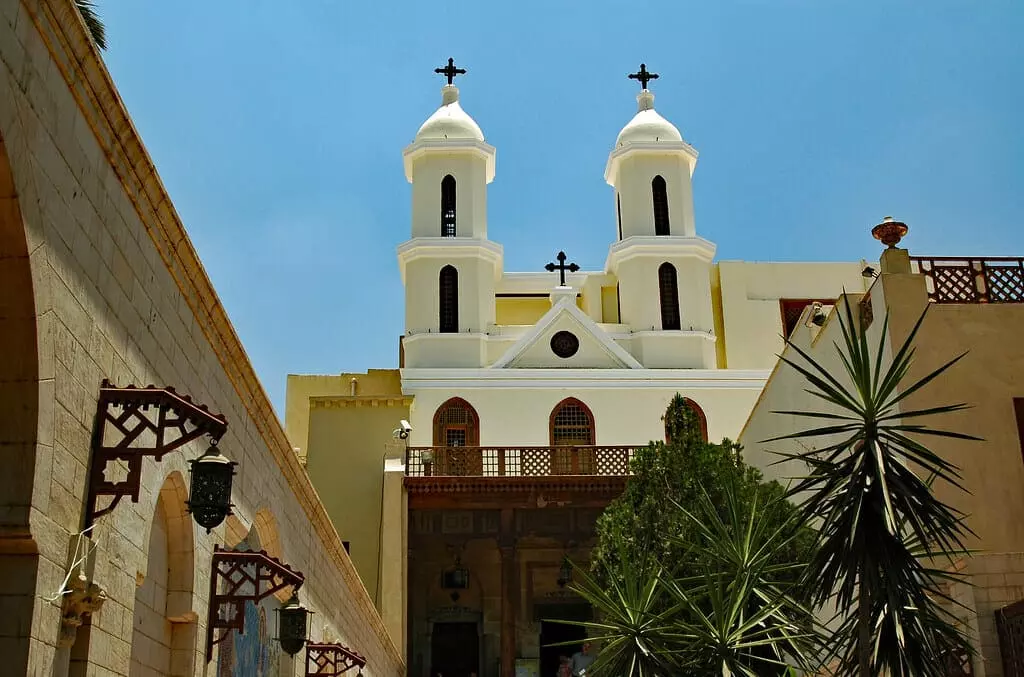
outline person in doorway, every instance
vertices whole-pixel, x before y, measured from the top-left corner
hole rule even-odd
[[[584,674],[587,669],[593,664],[596,658],[591,652],[592,644],[588,641],[584,641],[581,651],[577,652],[572,656],[570,665],[571,669],[571,674],[575,677]]]
[[[571,662],[570,658],[563,655],[559,657],[559,665],[556,677],[572,677]]]

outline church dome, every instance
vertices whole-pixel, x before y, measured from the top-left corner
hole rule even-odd
[[[616,140],[616,148],[629,143],[641,143],[678,142],[683,141],[683,137],[677,128],[654,109],[654,94],[645,89],[637,96],[638,106],[638,112],[621,130]]]
[[[459,140],[484,141],[484,136],[482,131],[475,121],[463,110],[458,101],[458,89],[453,85],[447,85],[442,88],[442,105],[422,125],[416,134],[415,141],[434,140]]]

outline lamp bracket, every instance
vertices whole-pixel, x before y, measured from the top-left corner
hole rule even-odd
[[[338,643],[307,643],[306,650],[306,677],[336,677],[353,668],[362,669],[366,663],[366,659],[357,653]]]
[[[263,551],[238,551],[225,549],[215,546],[212,564],[207,630],[206,653],[207,663],[212,659],[213,646],[227,638],[232,629],[244,634],[245,606],[246,602],[258,603],[265,598],[291,586],[296,593],[304,583],[304,575]],[[214,637],[218,629],[223,631],[219,637]],[[223,582],[223,591],[219,591],[219,582]]]
[[[112,511],[124,496],[130,496],[133,502],[138,502],[143,458],[152,456],[158,463],[163,456],[204,435],[209,435],[214,443],[222,437],[227,427],[226,419],[221,415],[211,413],[205,405],[196,405],[188,395],[178,395],[172,387],[116,387],[104,378],[101,384],[91,446],[91,460],[84,528],[92,527],[96,519]],[[128,469],[122,480],[107,480],[106,473],[109,463],[123,461]],[[97,501],[100,496],[112,497],[111,501],[105,508],[97,509]]]

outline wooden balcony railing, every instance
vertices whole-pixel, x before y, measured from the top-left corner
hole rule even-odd
[[[915,271],[925,276],[928,295],[930,302],[945,304],[1000,303],[1024,303],[1024,258],[1000,258],[910,257]]]
[[[406,452],[406,476],[411,477],[526,477],[549,476],[625,476],[629,474],[629,464],[639,446],[567,446],[525,447],[409,447]]]

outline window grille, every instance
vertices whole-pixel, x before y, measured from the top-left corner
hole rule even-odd
[[[564,401],[557,406],[552,416],[551,433],[551,446],[589,446],[595,444],[594,421],[591,412],[581,402],[571,399]]]
[[[448,265],[441,269],[439,277],[439,331],[445,333],[457,333],[459,328],[458,307],[458,271],[452,266]]]
[[[441,182],[441,237],[456,237],[456,182],[453,176],[447,174]]]

